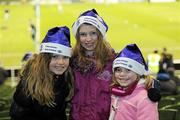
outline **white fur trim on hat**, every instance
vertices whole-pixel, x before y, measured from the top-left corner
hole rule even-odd
[[[71,50],[71,48],[60,44],[52,43],[42,43],[40,47],[40,53],[52,53],[61,55],[71,57],[72,48]]]
[[[73,24],[72,31],[75,37],[77,32],[77,31],[81,24],[86,23],[92,24],[94,26],[100,31],[104,38],[105,38],[106,30],[106,28],[101,21],[102,21],[97,15],[97,18],[89,16],[82,16],[80,17],[79,17],[77,21]]]
[[[120,58],[116,58],[113,63],[113,70],[114,72],[114,68],[119,67],[121,67],[131,70],[140,75],[145,75],[146,73],[145,66],[136,61],[129,58],[123,57],[118,57]]]

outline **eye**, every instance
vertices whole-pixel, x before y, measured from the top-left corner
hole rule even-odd
[[[130,70],[125,68],[117,67],[116,69],[115,67],[115,72],[122,73],[120,72],[126,73],[130,73],[132,71]]]
[[[58,55],[53,55],[52,58],[58,58]]]
[[[79,34],[81,36],[79,37],[83,37],[87,36],[87,33],[83,33],[83,32]]]
[[[63,56],[63,59],[69,59],[69,57],[67,56]]]
[[[116,69],[115,67],[115,72],[122,72],[122,69],[118,67]]]
[[[125,68],[125,72],[128,73],[132,70],[126,69]]]
[[[97,35],[97,32],[91,32],[90,35],[93,36]]]

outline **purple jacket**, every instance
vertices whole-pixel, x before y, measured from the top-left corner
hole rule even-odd
[[[89,66],[91,68],[87,71],[83,72],[78,69],[78,67],[76,68],[73,67],[74,72],[75,76],[75,95],[72,101],[72,107],[70,115],[71,120],[108,120],[109,115],[110,111],[110,107],[111,97],[109,89],[110,82],[112,75],[112,64],[113,60],[109,61],[102,72],[103,73],[97,73],[96,69],[95,71],[95,66],[94,64]]]

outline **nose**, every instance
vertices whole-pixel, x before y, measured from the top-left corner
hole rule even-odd
[[[120,77],[125,76],[127,74],[123,71],[122,70],[119,74]]]
[[[64,59],[60,57],[60,58],[57,59],[57,64],[64,64]]]
[[[87,33],[86,40],[86,41],[90,41],[92,39],[92,35],[88,34]]]

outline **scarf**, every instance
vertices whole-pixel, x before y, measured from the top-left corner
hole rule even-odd
[[[116,95],[117,96],[123,96],[130,95],[134,90],[135,89],[138,82],[137,80],[136,82],[135,82],[128,86],[128,88],[124,88],[120,86],[113,86],[111,90],[112,94]]]

